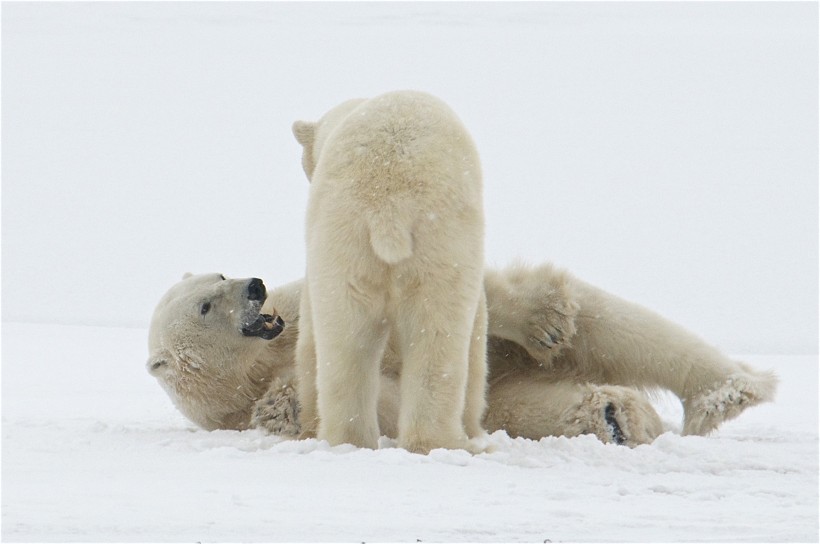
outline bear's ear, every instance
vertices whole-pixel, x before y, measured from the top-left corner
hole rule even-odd
[[[188,278],[193,276],[193,274],[189,272],[187,272],[183,275],[182,279],[184,280]]]
[[[168,366],[170,357],[168,353],[161,352],[150,356],[146,364],[146,367],[149,373],[155,376],[157,376],[162,370]]]
[[[313,123],[302,121],[295,121],[292,127],[293,133],[297,141],[305,148],[311,148],[314,142],[316,125]]]

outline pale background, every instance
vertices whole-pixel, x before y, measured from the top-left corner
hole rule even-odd
[[[262,277],[272,287],[303,275],[303,217],[308,184],[300,168],[300,150],[289,130],[294,119],[314,119],[341,100],[405,88],[426,90],[444,99],[456,110],[476,140],[484,166],[488,265],[503,265],[518,257],[530,262],[552,261],[590,282],[662,313],[732,353],[816,353],[818,336],[818,48],[816,3],[605,3],[441,4],[191,3],[2,4],[2,319],[12,321],[146,327],[157,299],[186,271]]]
[[[545,542],[818,542],[818,95],[818,4],[722,4],[330,4],[2,3],[2,536],[11,542]],[[308,188],[289,127],[295,118],[313,119],[341,100],[401,88],[425,89],[447,100],[478,141],[486,176],[489,264],[552,260],[592,282],[668,315],[758,369],[773,369],[781,379],[777,401],[750,409],[708,437],[680,436],[681,404],[652,397],[668,431],[651,444],[632,449],[602,443],[593,437],[512,439],[499,430],[491,439],[495,452],[472,456],[461,450],[412,455],[384,438],[378,451],[283,439],[254,430],[205,432],[184,419],[145,368],[147,322],[160,295],[187,270],[263,277],[271,286],[297,278],[304,271],[303,212]]]

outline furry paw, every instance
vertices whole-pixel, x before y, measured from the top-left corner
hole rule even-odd
[[[575,320],[579,307],[575,301],[568,275],[548,264],[533,268],[517,265],[498,272],[486,275],[487,298],[489,314],[489,334],[515,342],[525,348],[530,355],[542,364],[548,364],[561,348],[568,346],[576,331]]]
[[[530,315],[530,319],[525,325],[525,340],[523,344],[531,356],[541,362],[549,362],[562,348],[570,345],[570,339],[575,333],[574,317],[577,310],[570,308],[541,308]]]
[[[575,318],[578,311],[578,305],[572,301],[570,295],[562,284],[536,282],[532,277],[529,285],[522,285],[519,302],[524,309],[522,317],[527,316],[521,320],[523,341],[519,343],[539,362],[548,363],[564,347],[568,346],[576,331]]]
[[[263,397],[255,403],[250,426],[263,429],[270,433],[290,437],[297,437],[301,431],[298,418],[299,412],[299,405],[295,389],[277,378],[271,385]]]
[[[638,445],[650,443],[663,432],[662,422],[654,409],[645,397],[638,390],[617,386],[591,386],[590,391],[584,398],[582,403],[576,407],[569,426],[574,435],[587,434],[595,434],[602,442],[634,447]]]
[[[736,374],[731,376],[724,382],[709,390],[687,399],[683,399],[684,417],[683,435],[705,435],[714,430],[725,421],[735,418],[747,408],[773,399],[777,384],[777,377],[771,373],[755,371],[749,368],[746,372]]]

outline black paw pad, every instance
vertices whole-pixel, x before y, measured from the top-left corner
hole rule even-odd
[[[616,445],[621,445],[625,444],[626,440],[622,430],[618,422],[615,417],[615,406],[611,403],[606,405],[604,416],[613,441]]]

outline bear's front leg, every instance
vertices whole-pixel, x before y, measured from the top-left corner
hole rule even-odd
[[[548,365],[561,349],[570,345],[571,339],[576,332],[575,319],[579,309],[567,273],[548,264],[535,267],[521,265],[513,265],[502,270],[485,270],[484,285],[487,298],[488,318],[488,335],[516,342],[526,349],[530,355],[543,365]]]
[[[297,394],[294,388],[277,377],[263,396],[255,403],[251,418],[251,427],[260,428],[272,434],[290,438],[297,438],[301,431],[299,420],[299,404]]]

